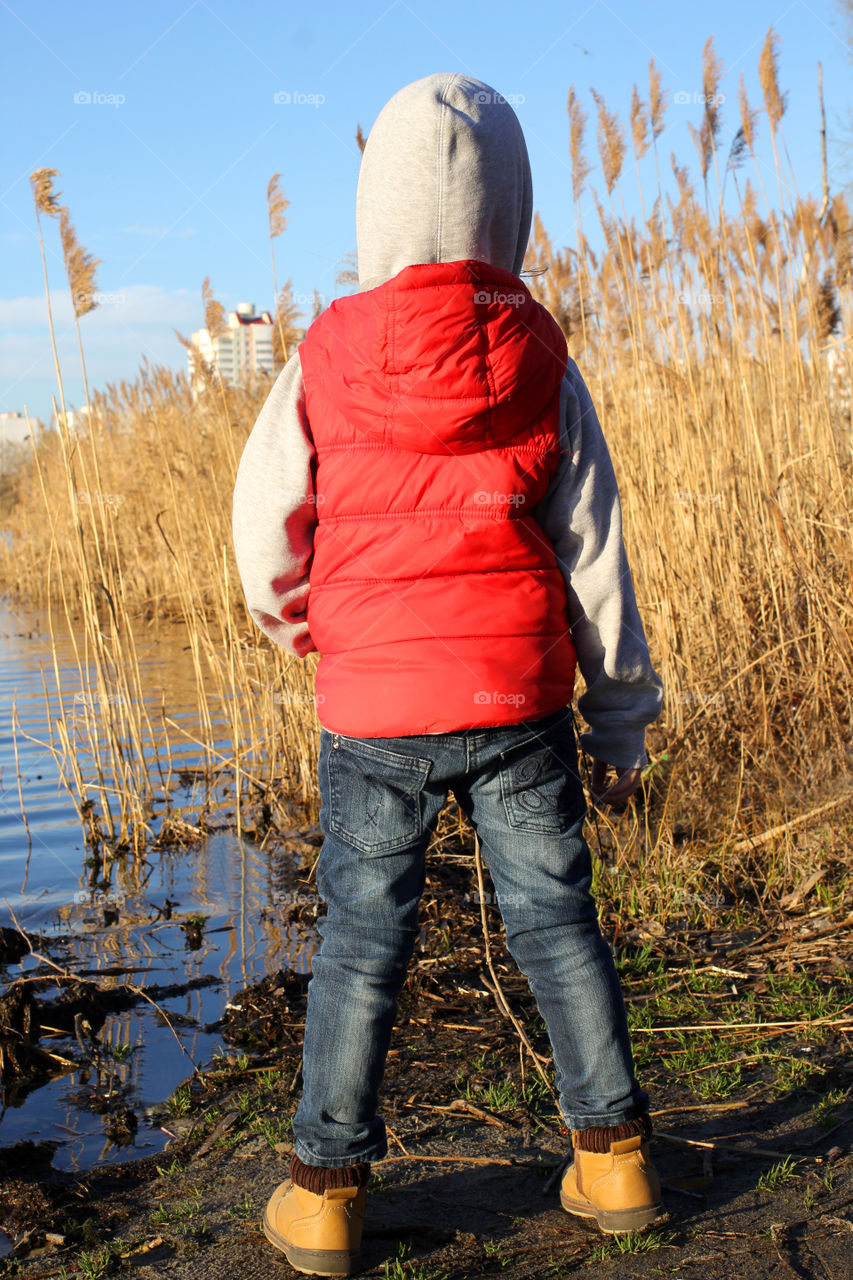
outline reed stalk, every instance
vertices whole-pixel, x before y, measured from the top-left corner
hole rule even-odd
[[[671,157],[673,183],[664,191],[658,145],[667,125],[660,72],[650,63],[648,101],[635,89],[628,126],[640,197],[640,220],[627,218],[619,186],[627,153],[626,126],[595,94],[604,197],[591,184],[583,137],[587,114],[574,88],[568,101],[575,244],[556,247],[537,215],[526,264],[531,289],[556,315],[591,390],[610,446],[622,495],[626,541],[644,624],[667,694],[663,717],[650,731],[650,796],[660,795],[654,827],[640,827],[627,843],[673,903],[690,878],[671,835],[678,826],[702,827],[725,853],[752,823],[771,828],[776,812],[807,803],[848,769],[853,733],[853,435],[851,428],[853,221],[842,193],[800,194],[782,169],[784,100],[772,31],[761,54],[762,83],[776,183],[773,203],[763,185],[757,118],[741,85],[733,144],[721,161],[722,109],[708,105],[722,74],[710,41],[702,58],[706,102],[695,131],[700,194],[690,166]],[[68,432],[56,345],[60,429],[34,445],[0,551],[0,574],[7,591],[32,602],[50,599],[77,640],[78,686],[97,711],[90,724],[72,731],[73,692],[62,692],[54,748],[84,819],[94,804],[110,847],[141,847],[151,829],[151,772],[174,781],[173,753],[195,743],[210,777],[205,805],[227,774],[236,785],[236,821],[259,800],[317,814],[315,767],[320,733],[312,696],[316,656],[303,663],[266,643],[247,616],[232,557],[230,501],[239,454],[272,384],[267,376],[233,387],[210,369],[193,390],[185,374],[146,365],[136,380],[96,390],[85,440]],[[154,723],[140,646],[153,627],[173,627],[186,637],[197,733],[181,727],[168,706]],[[33,180],[43,264],[42,215],[57,216],[51,170]],[[271,246],[287,207],[274,176],[267,191]],[[206,279],[202,293],[208,330],[217,333],[225,318]],[[280,295],[276,295],[281,355],[291,350]],[[87,486],[115,503],[80,503]],[[637,898],[638,910],[651,904],[648,885]],[[586,230],[592,207],[602,230]]]

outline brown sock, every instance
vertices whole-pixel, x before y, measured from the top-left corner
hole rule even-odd
[[[605,1154],[609,1152],[611,1142],[622,1140],[639,1135],[647,1139],[652,1135],[652,1124],[647,1114],[616,1125],[590,1127],[585,1129],[572,1131],[573,1148]]]
[[[370,1176],[371,1164],[361,1163],[339,1168],[332,1168],[308,1165],[302,1162],[294,1152],[291,1156],[290,1175],[292,1183],[321,1196],[326,1189],[366,1185]]]

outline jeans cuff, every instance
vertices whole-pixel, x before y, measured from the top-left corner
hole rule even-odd
[[[384,1158],[387,1153],[387,1141],[376,1144],[365,1150],[341,1156],[327,1157],[317,1154],[312,1151],[297,1139],[294,1144],[294,1151],[298,1158],[305,1164],[327,1168],[345,1168],[358,1163],[367,1163],[372,1164]]]
[[[590,1128],[616,1126],[647,1116],[647,1111],[640,1108],[634,1107],[619,1111],[596,1114],[564,1114],[563,1118],[566,1125],[570,1130],[582,1130]]]

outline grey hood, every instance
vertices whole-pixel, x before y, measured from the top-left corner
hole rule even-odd
[[[519,275],[526,250],[532,215],[532,185],[527,149],[519,121],[509,103],[490,86],[459,74],[435,74],[405,86],[384,107],[371,128],[362,159],[357,194],[357,229],[360,290],[375,288],[411,265],[477,259]]]

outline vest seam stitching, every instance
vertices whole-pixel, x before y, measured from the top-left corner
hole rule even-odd
[[[564,630],[551,632],[542,631],[515,633],[477,633],[460,635],[431,632],[429,636],[400,637],[365,645],[351,645],[341,650],[324,649],[321,657],[343,655],[364,650],[406,644],[420,644],[433,641],[484,640],[526,639],[543,636],[566,637],[572,640],[570,628],[566,627]]]
[[[344,451],[381,449],[386,448],[427,457],[461,456],[455,452],[444,454],[423,453],[419,450],[409,449],[397,444],[374,440],[346,443],[321,443],[317,449],[326,453]],[[553,441],[542,446],[533,444],[517,445],[511,442],[495,444],[468,451],[463,456],[468,457],[475,453],[493,452],[497,450],[510,450],[514,453],[528,453],[544,457],[559,449],[559,445],[555,446]]]
[[[492,508],[485,505],[475,504],[451,508],[411,508],[380,512],[360,512],[326,516],[318,513],[316,523],[333,523],[339,521],[352,521],[368,519],[377,519],[420,518],[424,516],[435,516],[449,519],[462,513],[473,512],[480,514],[486,519],[493,520],[520,521],[530,517],[525,513],[513,513],[502,508]]]
[[[504,573],[536,574],[553,573],[563,576],[558,566],[547,566],[537,565],[512,569],[501,568],[462,570],[390,578],[385,576],[369,578],[345,578],[322,583],[311,589],[316,593],[334,587],[356,585],[395,584],[444,578],[452,578],[460,576],[473,576],[479,574]]]

